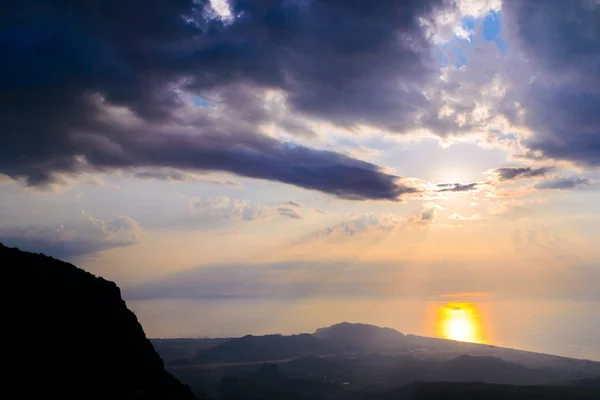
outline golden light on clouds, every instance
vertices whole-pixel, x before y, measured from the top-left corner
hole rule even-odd
[[[480,343],[484,342],[482,334],[482,323],[478,311],[473,303],[461,302],[451,302],[440,307],[438,311],[437,324],[437,334],[444,338],[458,341]]]

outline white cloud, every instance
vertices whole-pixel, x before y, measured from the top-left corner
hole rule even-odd
[[[469,216],[462,216],[461,214],[457,213],[453,213],[447,218],[457,220],[478,220],[482,218],[481,214],[477,213]]]
[[[70,258],[95,253],[113,248],[133,245],[139,243],[143,234],[143,230],[137,222],[128,216],[120,216],[112,220],[106,221],[96,218],[82,211],[80,218],[74,221],[53,226],[47,225],[22,227],[10,226],[0,227],[0,240],[7,245],[15,246],[25,250],[44,253],[59,258]]]
[[[196,198],[190,199],[190,207],[192,214],[208,218],[220,218],[236,220],[247,221],[269,218],[276,214],[273,208],[261,204],[257,204],[246,200],[238,199],[231,199],[226,196],[218,196],[218,197],[207,199]]]
[[[440,211],[445,209],[437,204],[432,202],[428,202],[423,204],[422,208],[419,212],[412,214],[407,217],[391,213],[387,213],[381,212],[377,213],[353,214],[347,216],[343,222],[330,227],[319,230],[315,236],[353,236],[361,234],[389,234],[394,233],[404,228],[421,224],[428,224],[437,219]]]
[[[227,0],[210,0],[210,4],[212,9],[221,19],[225,20],[229,20],[233,18],[229,4]]]
[[[438,216],[439,212],[439,210],[443,210],[443,207],[439,206],[439,205],[434,203],[428,202],[423,205],[423,208],[419,214],[420,220],[425,221],[431,221],[435,220]]]
[[[372,233],[392,233],[401,228],[405,221],[404,217],[389,213],[367,213],[360,215],[350,215],[345,221],[331,227],[322,229],[317,232],[317,236],[332,236],[339,235],[352,236],[369,232]]]
[[[433,16],[430,20],[423,19],[419,22],[425,27],[429,39],[435,43],[444,43],[456,37],[462,39],[469,39],[473,33],[466,29],[463,25],[463,20],[465,17],[476,18],[480,18],[484,17],[492,11],[500,11],[502,4],[502,0],[457,0],[456,7],[449,7],[445,8]]]
[[[232,198],[225,196],[217,196],[219,197],[205,199],[197,198],[193,198],[189,200],[191,215],[207,220],[222,219],[234,221],[249,221],[267,219],[278,216],[282,216],[297,219],[302,219],[301,214],[295,210],[289,207],[274,207],[245,200]]]
[[[502,0],[458,0],[457,4],[459,9],[462,16],[467,16],[476,18],[480,18],[486,15],[491,11],[499,11],[502,6]]]

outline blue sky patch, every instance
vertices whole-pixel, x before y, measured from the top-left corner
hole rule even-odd
[[[473,46],[475,41],[482,38],[487,41],[494,41],[503,54],[506,50],[506,45],[502,35],[501,16],[501,12],[491,11],[484,17],[480,18],[466,17],[460,22],[463,29],[469,32],[469,39],[463,38],[457,36],[440,46],[436,56],[443,66],[452,65],[458,68],[468,63],[468,49]],[[475,37],[475,32],[480,30],[482,36]]]
[[[492,11],[483,19],[482,24],[482,28],[484,39],[490,41],[494,41],[497,45],[500,51],[504,53],[506,50],[506,44],[502,36],[501,16],[501,12]]]
[[[472,33],[473,33],[475,29],[480,22],[481,24],[481,19],[477,19],[472,17],[464,17],[461,22],[462,27],[466,30]],[[473,34],[469,35],[472,36],[472,35]]]
[[[203,97],[197,96],[192,96],[192,99],[195,106],[206,108],[211,106],[211,104],[207,101],[202,98]]]

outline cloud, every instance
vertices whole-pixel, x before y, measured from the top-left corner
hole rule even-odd
[[[521,208],[523,207],[523,203],[517,202],[509,202],[503,201],[505,202],[498,202],[494,205],[488,208],[487,212],[491,215],[499,215],[506,214],[509,212],[514,209]]]
[[[438,73],[423,21],[435,22],[434,14],[454,5],[444,0],[408,1],[379,1],[373,4],[354,2],[229,1],[229,15],[222,6],[211,9],[207,0],[125,0],[118,4],[79,2],[67,5],[63,0],[47,3],[42,8],[15,1],[2,9],[7,22],[3,27],[3,58],[12,60],[0,69],[0,102],[4,117],[1,122],[0,172],[35,186],[58,180],[59,175],[138,168],[171,168],[189,171],[222,171],[246,177],[271,180],[352,199],[397,199],[400,195],[416,191],[374,165],[338,153],[282,141],[262,131],[269,124],[302,138],[315,136],[307,119],[326,122],[348,128],[363,124],[398,132],[414,128],[422,112],[430,103],[421,88]],[[206,106],[193,105],[193,95],[202,98]]]
[[[438,218],[440,210],[443,210],[444,208],[437,204],[432,202],[425,202],[419,212],[411,215],[405,220],[403,226],[412,226],[427,225],[429,224]]]
[[[62,224],[55,226],[36,226],[22,227],[10,226],[0,227],[0,239],[5,245],[14,246],[27,251],[38,252],[61,259],[65,259],[92,254],[109,249],[137,244],[140,240],[143,230],[131,217],[122,216],[106,222],[95,218],[88,214],[82,213],[81,218],[76,222],[69,224]]]
[[[419,219],[422,221],[432,221],[436,219],[439,213],[439,210],[443,208],[442,207],[436,204],[432,203],[426,203],[421,211],[418,215]]]
[[[377,276],[374,276],[374,268],[368,268],[364,265],[357,269],[354,263],[336,262],[329,263],[283,262],[257,265],[249,264],[206,265],[166,277],[154,282],[124,288],[125,297],[129,300],[167,298],[198,298],[202,299],[245,298],[302,298],[320,294],[328,296],[342,296],[350,291],[355,295],[377,293],[379,286],[392,276],[395,268],[393,264],[377,266]],[[335,282],[331,280],[332,275],[336,277]]]
[[[476,189],[480,183],[475,182],[473,183],[464,184],[458,183],[443,183],[437,184],[437,188],[438,188],[437,192],[463,192],[472,191]]]
[[[225,299],[230,298],[247,299],[326,298],[347,297],[350,292],[356,297],[391,296],[395,297],[427,295],[434,299],[441,295],[452,297],[477,297],[476,292],[484,292],[494,296],[515,298],[574,299],[598,300],[597,282],[600,277],[598,269],[575,264],[568,269],[546,267],[544,277],[551,285],[531,285],[531,276],[539,276],[539,269],[524,263],[517,263],[508,270],[496,262],[489,268],[482,268],[480,263],[459,262],[455,263],[419,263],[342,260],[333,262],[317,262],[305,261],[253,264],[239,264],[203,265],[153,281],[133,286],[122,287],[125,300],[164,299]],[[446,274],[423,274],[423,271],[441,267],[452,271],[453,279],[448,279]],[[552,244],[552,237],[544,238],[533,235],[533,241],[545,240]],[[529,232],[523,238],[526,243],[520,247],[531,246]]]
[[[289,201],[284,204],[294,207],[298,207],[299,208],[303,206],[299,203],[294,201]]]
[[[394,233],[404,228],[417,226],[421,224],[428,224],[435,220],[438,216],[443,207],[433,202],[425,202],[419,212],[412,214],[407,217],[391,213],[385,213],[381,212],[375,213],[356,214],[347,216],[344,221],[335,225],[320,230],[316,232],[315,236],[353,236],[365,234],[389,234]]]
[[[600,114],[597,109],[600,102],[600,75],[598,71],[600,48],[600,2],[587,0],[576,0],[567,2],[560,0],[537,2],[530,0],[512,0],[503,3],[503,32],[514,54],[514,65],[510,74],[513,91],[505,100],[505,110],[513,122],[527,126],[535,133],[522,142],[530,149],[526,154],[532,158],[547,158],[570,161],[582,166],[600,166]]]
[[[547,205],[548,200],[544,198],[518,199],[508,197],[501,201],[498,201],[487,209],[488,214],[495,216],[502,216],[503,218],[514,219],[519,219],[523,217],[530,217],[544,210],[546,203]]]
[[[242,187],[242,184],[236,181],[230,179],[226,180],[212,179],[204,177],[200,175],[191,173],[181,170],[170,168],[159,168],[155,169],[144,169],[133,172],[133,177],[140,179],[153,179],[169,181],[196,182],[227,186]]]
[[[196,219],[200,219],[206,222],[218,220],[243,221],[250,221],[266,219],[281,216],[297,219],[302,219],[302,216],[292,208],[280,207],[277,208],[262,204],[240,199],[230,198],[226,196],[216,196],[218,197],[205,199],[197,198],[193,198],[189,200],[191,213]]]
[[[505,198],[512,197],[521,197],[528,196],[535,192],[535,187],[531,185],[522,186],[515,188],[506,189],[494,188],[493,192],[489,193],[488,196],[491,197]]]
[[[447,44],[449,40],[456,37],[466,41],[474,34],[471,30],[465,26],[464,20],[471,20],[481,18],[488,14],[491,11],[499,11],[501,8],[501,0],[455,0],[455,7],[446,9],[434,16],[434,20],[435,24],[430,23],[433,21],[424,21],[425,26],[429,37],[435,42],[441,44]]]
[[[560,239],[555,233],[544,231],[546,230],[526,229],[516,229],[511,236],[515,249],[520,252],[531,246],[539,247],[548,250],[556,246]]]
[[[574,176],[575,177],[568,177],[556,178],[549,180],[543,181],[535,185],[535,188],[540,189],[570,190],[579,188],[590,184],[591,180],[587,178]]]
[[[474,298],[481,298],[490,297],[490,293],[480,292],[466,292],[462,293],[452,293],[439,295],[442,297],[447,298],[463,298],[467,299]]]
[[[5,184],[11,183],[14,181],[9,176],[2,174],[0,174],[0,185]]]
[[[508,181],[512,180],[525,179],[537,177],[544,177],[555,168],[551,167],[539,167],[537,168],[529,166],[525,166],[521,167],[507,167],[497,168],[491,172],[495,173],[500,181]]]
[[[477,213],[469,216],[463,216],[457,213],[453,213],[447,218],[457,220],[478,220],[482,218],[481,214]]]
[[[275,209],[279,213],[279,215],[284,216],[295,219],[303,219],[302,215],[296,210],[292,208],[288,207],[280,207]]]
[[[218,196],[218,197],[206,199],[194,198],[190,200],[190,207],[193,214],[202,218],[209,219],[227,219],[245,221],[249,221],[268,218],[275,215],[273,208],[265,205],[253,203],[249,201],[240,199],[232,199],[226,196]]]
[[[387,213],[365,213],[367,214],[349,216],[345,221],[333,226],[319,230],[315,236],[353,236],[366,233],[387,234],[395,232],[402,227],[405,221],[402,217],[395,214]]]

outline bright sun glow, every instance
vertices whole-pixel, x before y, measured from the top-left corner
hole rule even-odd
[[[469,342],[483,342],[480,333],[480,322],[474,306],[469,303],[449,303],[441,308],[438,322],[439,328],[439,334],[445,338],[458,341]]]
[[[460,183],[468,181],[467,173],[461,169],[457,168],[446,168],[438,173],[438,181],[445,183]]]

